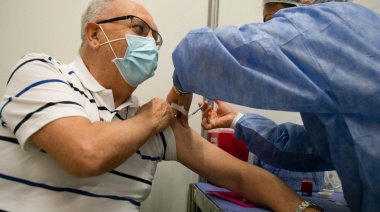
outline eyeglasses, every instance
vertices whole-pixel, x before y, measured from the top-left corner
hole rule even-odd
[[[138,17],[133,15],[129,15],[127,16],[123,16],[104,20],[97,22],[97,24],[101,24],[108,23],[121,20],[125,20],[130,19],[131,21],[127,23],[127,25],[136,35],[140,36],[145,37],[148,35],[150,31],[152,31],[152,35],[155,40],[158,50],[162,46],[163,42],[163,40],[160,34],[156,31],[151,28],[145,21]]]

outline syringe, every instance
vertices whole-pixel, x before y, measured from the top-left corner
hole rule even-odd
[[[192,113],[189,115],[189,117],[195,114],[199,111],[204,107],[204,101],[201,106]],[[212,100],[207,99],[208,104],[210,105],[212,101]]]

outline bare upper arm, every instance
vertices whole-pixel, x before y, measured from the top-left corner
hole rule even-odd
[[[83,117],[64,117],[66,118],[61,118],[53,121],[49,123],[33,134],[29,139],[40,147],[45,150],[49,150],[53,151],[61,146],[73,146],[69,142],[75,142],[75,137],[78,137],[82,127],[87,124],[90,124],[89,120]]]
[[[91,123],[87,118],[78,116],[74,117],[67,117],[56,120],[48,124],[32,135],[30,139],[36,144],[46,151],[61,166],[70,174],[77,177],[88,177],[100,175],[113,169],[122,164],[144,144],[153,133],[146,128],[146,116],[138,116],[119,122],[95,122]]]
[[[29,139],[49,154],[55,160],[67,171],[71,173],[76,169],[75,166],[81,167],[80,161],[82,161],[83,155],[86,151],[82,148],[86,148],[86,136],[85,129],[89,127],[91,124],[87,118],[78,116],[68,117],[58,119],[49,123],[33,134]]]

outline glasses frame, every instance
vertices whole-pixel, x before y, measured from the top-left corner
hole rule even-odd
[[[131,19],[131,23],[134,17],[140,20],[147,25],[150,31],[152,31],[153,39],[154,37],[158,50],[162,46],[163,42],[162,36],[159,33],[159,32],[153,29],[142,19],[136,16],[132,15],[128,15],[126,16],[122,16],[113,18],[100,21],[96,22],[98,24],[102,24],[109,23],[121,20],[126,20]]]

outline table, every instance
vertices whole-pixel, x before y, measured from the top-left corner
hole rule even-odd
[[[229,191],[223,188],[217,187],[208,183],[199,182],[201,183],[190,184],[188,201],[188,206],[187,211],[190,212],[248,212],[268,212],[269,210],[261,208],[249,208],[243,207],[222,199],[212,195],[206,194],[206,191]],[[344,201],[343,193],[334,193],[333,198],[331,199],[326,199],[318,198],[316,193],[313,192],[313,196],[311,197],[303,196],[303,198],[311,201],[323,207],[325,211],[342,212],[350,212],[350,211],[345,200]]]

